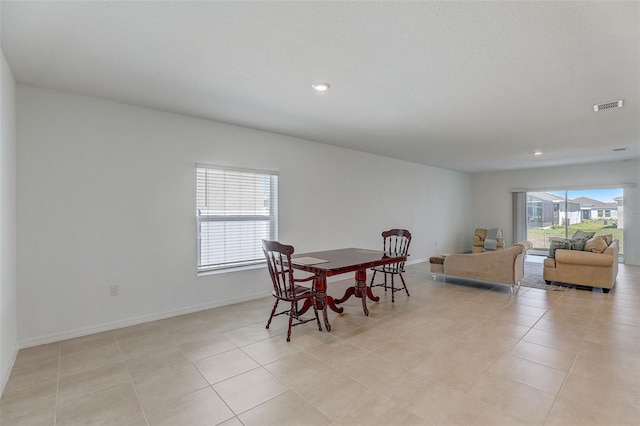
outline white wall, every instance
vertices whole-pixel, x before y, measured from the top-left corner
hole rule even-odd
[[[451,251],[470,237],[470,179],[467,175],[259,131],[19,84],[17,93],[18,175],[18,339],[24,347],[205,307],[227,304],[268,294],[270,285],[265,269],[196,277],[195,163],[279,171],[280,175],[280,240],[294,245],[298,252],[344,247],[381,247],[381,230],[397,227],[409,228],[413,234],[411,261],[422,261],[435,253]],[[120,296],[110,297],[109,285],[120,284]]]
[[[2,51],[0,50],[1,61],[0,66],[0,394],[3,389],[16,356],[18,346],[16,302],[17,297],[16,278],[16,138],[15,97],[16,85],[10,68]]]
[[[627,183],[635,183],[635,187],[625,189],[624,227],[625,237],[625,264],[640,265],[640,161],[603,163],[565,167],[558,167],[476,174],[472,176],[472,196],[474,208],[473,221],[474,226],[500,226],[504,230],[506,243],[513,243],[512,196],[510,189],[574,188],[606,186]]]

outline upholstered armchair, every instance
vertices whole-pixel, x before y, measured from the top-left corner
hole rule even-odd
[[[472,253],[482,253],[485,249],[490,250],[504,249],[504,241],[501,229],[488,229],[476,228],[474,232],[472,248]],[[492,242],[495,241],[495,244]]]

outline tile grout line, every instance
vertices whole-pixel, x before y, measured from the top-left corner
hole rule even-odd
[[[194,361],[186,357],[180,346],[176,344],[176,346],[182,355],[187,359],[188,359],[191,365],[208,385],[208,386],[220,399],[231,412],[234,415],[228,419],[224,420],[223,423],[235,418],[242,424],[243,423],[233,409],[229,405],[225,399],[215,390],[213,383],[210,383],[200,370],[195,364],[196,362],[209,357],[202,358],[198,360]],[[228,339],[222,334],[217,332],[220,336],[228,341],[239,349],[239,347],[233,342]],[[218,354],[211,356],[215,356],[224,353],[229,352],[236,349],[229,349],[231,350],[221,352]],[[190,392],[187,395],[200,391],[201,389]]]
[[[545,424],[549,418],[558,399],[568,380],[570,374],[581,351],[585,343],[584,336],[581,340],[580,346],[575,355],[566,373],[562,383],[558,391],[554,397],[554,399],[550,409],[548,411],[543,424]]]
[[[134,382],[127,363],[121,348],[120,343],[115,332],[112,332],[117,346],[126,370],[131,384],[134,390],[135,395],[139,406],[147,426],[149,426],[149,422],[146,413],[142,404],[140,400],[139,394]]]
[[[54,423],[53,421],[54,426],[57,424],[57,420],[59,400],[59,386],[61,370],[61,352],[62,346],[60,342],[58,345],[58,370],[56,380],[56,394],[54,408]]]
[[[568,314],[569,316],[576,315],[580,316],[584,314],[588,324],[587,325],[595,331],[599,331],[600,329],[604,329],[599,323],[603,321],[603,317],[598,315],[598,312],[602,311],[608,313],[604,309],[610,310],[617,305],[618,299],[614,299],[615,293],[613,293],[618,287],[612,291],[612,295],[604,295],[601,299],[584,292],[576,290],[565,292],[563,292],[556,297],[552,297],[549,301],[552,302],[549,307],[545,307],[544,313],[535,315],[539,318],[529,326],[527,326],[528,330],[524,335],[515,338],[517,344],[523,341],[527,333],[531,332],[537,324],[539,324],[541,319],[555,308],[560,316],[556,319],[560,322],[563,314]],[[587,336],[583,335],[574,347],[575,348],[575,354],[572,358],[561,384],[558,389],[551,405],[546,415],[542,424],[555,418],[556,414],[552,414],[555,406],[559,399],[561,392],[565,389],[568,382],[569,376],[577,364],[578,357],[585,356],[586,347],[591,343],[591,340],[587,340]],[[58,418],[58,412],[60,404],[59,400],[61,395],[59,388],[61,377],[61,359],[62,345],[58,345],[57,350],[57,358],[58,370],[56,380],[54,414],[54,424],[57,424]],[[491,315],[485,318],[482,314],[483,320],[477,323],[478,324],[496,316],[499,312],[507,310],[508,307],[512,307],[518,303],[518,300],[521,300],[527,292],[523,292],[515,295],[517,297],[511,297],[509,302],[500,297],[500,301],[506,301],[503,305]],[[132,376],[130,372],[127,364],[124,360],[123,353],[120,344],[119,339],[115,338],[119,352],[125,363],[125,366],[131,382],[133,384]],[[612,326],[617,324],[618,325],[628,327],[638,327],[638,326],[635,320],[630,324],[628,319],[623,322],[611,324]],[[497,361],[491,367],[483,377],[486,377],[495,367],[496,363],[508,355],[508,352],[503,352]],[[492,290],[487,290],[481,293],[480,293],[473,299],[482,304],[482,295],[492,293]],[[368,345],[361,346],[355,343],[350,343],[362,349],[369,353],[374,353],[375,348],[367,349]],[[149,420],[146,418],[146,414],[143,409],[134,384],[134,390],[138,399],[138,402],[146,422],[149,424]],[[635,293],[631,292],[627,293],[618,293],[618,296],[622,296],[629,295],[630,298],[640,301],[640,298],[634,298]],[[463,336],[473,332],[474,325],[470,325],[467,330],[466,333],[459,337],[458,340]],[[356,378],[352,378],[353,380],[369,389],[373,390],[373,389],[361,382]],[[202,377],[202,373],[195,366],[195,361],[189,360],[192,365],[199,373]],[[313,357],[313,355],[303,346],[298,348],[307,353]],[[285,383],[284,384],[288,389],[299,395],[297,391]],[[633,303],[625,303],[621,305],[624,307],[632,308]],[[636,353],[626,346],[620,350]],[[233,344],[250,358],[253,359],[253,357],[249,356],[243,349],[238,347],[235,343]],[[366,324],[355,323],[360,327],[367,328]],[[263,364],[255,361],[266,370],[265,366],[271,364]],[[467,292],[460,292],[459,296],[467,296]],[[636,317],[635,313],[631,314],[626,313],[625,315],[631,315],[632,319]],[[529,343],[535,343],[547,347],[551,347],[534,341]],[[390,319],[394,319],[391,313],[385,318]],[[524,312],[523,315],[530,316],[530,312]],[[541,328],[540,331],[544,331],[550,333],[554,333]],[[535,305],[529,305],[535,308],[540,308],[540,306]],[[335,338],[342,340],[342,336],[335,336]],[[593,344],[601,345],[597,341],[593,341]],[[629,278],[628,282],[634,281],[634,278]],[[236,414],[235,416],[241,424],[242,423]],[[546,318],[547,320],[554,321],[553,318]],[[256,406],[256,407],[262,405],[268,401],[266,401]],[[601,301],[597,305],[593,305],[599,300]],[[220,397],[227,407],[226,401]],[[434,379],[436,382],[447,383]],[[334,370],[339,371],[336,367],[332,367]],[[209,385],[214,391],[217,394],[213,388],[213,385]],[[520,382],[528,386],[531,386],[526,383]],[[278,377],[274,377],[278,380],[282,382]],[[570,397],[568,401],[574,401]],[[345,374],[349,377],[349,373],[342,373]],[[584,311],[580,314],[578,310]],[[531,299],[538,299],[536,296]],[[183,349],[177,348],[182,352]],[[275,397],[268,400],[272,401]],[[313,406],[317,409],[314,404],[310,404]],[[375,394],[382,395],[379,392]],[[431,284],[430,280],[427,284]],[[635,281],[631,284],[635,285]],[[343,414],[340,418],[344,418]],[[535,361],[528,360],[535,363]],[[483,288],[479,288],[481,291]],[[532,296],[534,293],[532,290]],[[469,321],[465,321],[466,324]],[[532,386],[537,389],[535,386]]]

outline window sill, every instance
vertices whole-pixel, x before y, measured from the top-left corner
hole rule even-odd
[[[197,272],[197,277],[205,276],[223,274],[237,272],[252,270],[264,268],[266,267],[266,262],[262,262],[256,264],[236,267],[224,268],[199,272]]]

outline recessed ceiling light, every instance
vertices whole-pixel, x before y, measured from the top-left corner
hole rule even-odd
[[[311,85],[315,91],[321,92],[324,92],[328,90],[331,87],[329,83],[325,82],[317,82]]]
[[[539,156],[543,154],[543,152],[538,150],[539,151],[535,151],[533,154],[536,156]]]

